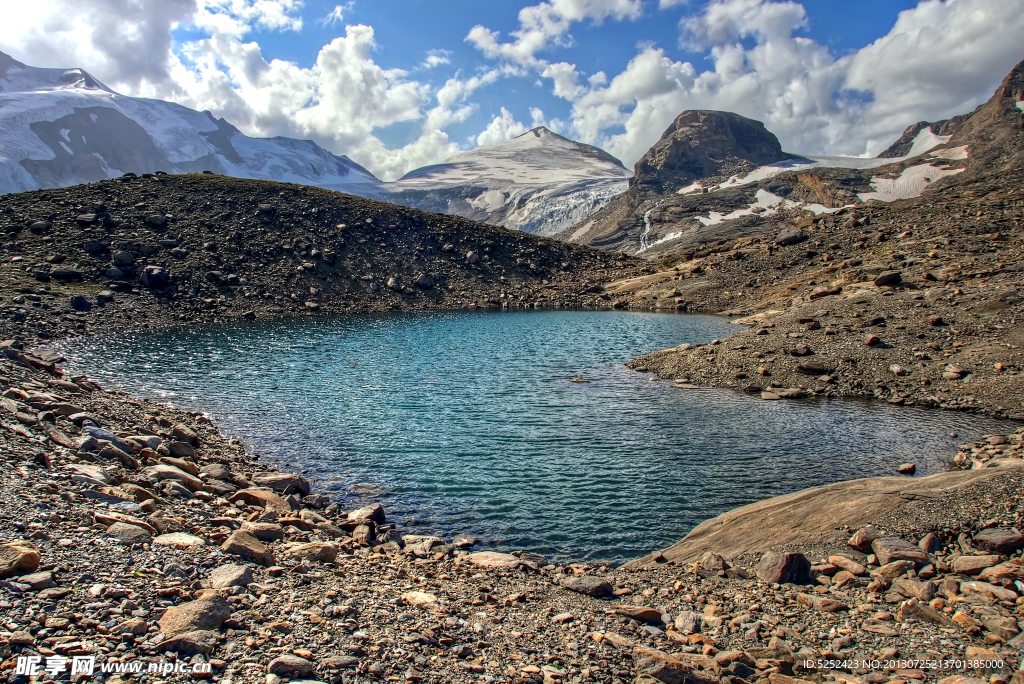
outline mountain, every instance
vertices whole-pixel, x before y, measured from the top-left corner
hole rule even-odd
[[[942,121],[916,123],[877,158],[847,158],[783,153],[776,138],[760,123],[726,112],[684,111],[637,165],[629,190],[586,219],[556,235],[560,239],[653,258],[688,251],[703,244],[766,233],[780,227],[869,202],[890,202],[914,198],[925,192],[974,179],[980,175],[1012,169],[1024,160],[1024,61],[1013,69],[990,100],[973,112]]]
[[[572,141],[540,127],[508,142],[461,153],[443,163],[418,169],[394,183],[383,183],[348,157],[335,155],[315,143],[281,137],[267,139],[247,137],[225,120],[170,102],[119,95],[82,69],[47,69],[30,67],[0,52],[0,194],[98,181],[127,173],[182,173],[208,171],[235,177],[281,181],[321,187],[543,235],[552,235],[588,216],[625,190],[631,174],[618,160],[597,148]]]
[[[332,154],[313,142],[280,137],[265,139],[247,137],[225,121],[171,102],[119,95],[82,69],[49,69],[29,67],[0,52],[0,193],[58,187],[101,180],[130,172],[138,174],[159,171],[174,173],[209,171],[237,177],[299,183],[339,190],[354,185],[380,183],[371,173],[348,158]]]
[[[567,139],[542,126],[501,144],[485,146],[455,155],[441,164],[428,166],[408,173],[398,181],[355,191],[360,194],[424,210],[457,215],[483,222],[546,236],[553,235],[585,218],[626,190],[631,173],[617,159],[600,149]]]

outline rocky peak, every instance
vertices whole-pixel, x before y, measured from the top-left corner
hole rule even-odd
[[[635,166],[635,174],[632,184],[655,191],[674,190],[687,185],[698,179],[720,176],[728,176],[752,170],[758,166],[786,158],[778,139],[760,122],[729,112],[702,110],[687,110],[680,114],[660,139]]]

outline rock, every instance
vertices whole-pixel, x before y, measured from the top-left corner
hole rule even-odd
[[[303,658],[289,654],[284,654],[273,659],[268,665],[268,672],[279,676],[295,678],[300,677],[307,677],[312,675],[314,670],[313,663]]]
[[[1018,558],[984,569],[979,576],[978,579],[985,582],[991,582],[1000,583],[1007,581],[1013,582],[1019,580],[1024,581],[1024,559]]]
[[[149,543],[152,538],[149,532],[141,527],[121,522],[117,522],[109,526],[106,531],[106,534],[119,540],[126,545]]]
[[[272,551],[250,533],[239,530],[232,533],[219,548],[226,553],[238,556],[249,561],[259,563],[266,566],[274,565],[274,557]]]
[[[946,325],[946,324],[942,316],[936,315],[926,317],[925,321],[927,325],[934,327],[942,326]]]
[[[475,535],[464,533],[455,535],[452,541],[452,545],[457,549],[470,548],[475,545],[479,541]]]
[[[854,533],[848,541],[848,545],[855,549],[866,553],[870,551],[872,542],[881,536],[881,532],[877,528],[872,525],[868,525]]]
[[[832,613],[849,610],[849,606],[837,600],[828,597],[822,596],[799,593],[797,596],[798,604],[810,607],[821,612]]]
[[[809,375],[818,376],[825,374],[827,369],[822,363],[815,361],[808,361],[798,365],[797,368],[798,372]]]
[[[900,272],[896,271],[887,271],[879,274],[874,280],[874,285],[877,287],[893,286],[902,282],[902,276]]]
[[[594,576],[574,576],[570,575],[561,577],[558,584],[564,588],[574,592],[600,598],[612,596],[613,592],[613,587],[608,581]]]
[[[283,526],[277,523],[272,523],[250,522],[246,521],[241,525],[240,529],[251,534],[259,540],[265,542],[281,541],[284,537],[284,530]]]
[[[487,568],[512,568],[517,567],[523,562],[518,558],[510,554],[495,552],[479,552],[466,555],[463,559],[474,565]]]
[[[867,574],[867,567],[856,561],[840,555],[828,556],[828,562],[833,565],[854,575],[859,577]]]
[[[763,556],[754,569],[755,574],[762,580],[770,584],[782,584],[786,583],[801,584],[810,584],[810,569],[811,565],[807,558],[801,553],[784,553],[768,552]]]
[[[717,684],[719,678],[704,674],[699,672],[683,661],[661,651],[640,646],[636,646],[633,651],[633,661],[636,671],[665,684]]]
[[[942,541],[933,533],[928,533],[919,541],[918,546],[926,553],[930,554],[939,551],[942,547]]]
[[[145,469],[145,474],[150,477],[159,480],[172,480],[180,483],[193,492],[204,490],[203,482],[197,477],[179,468],[167,463],[158,463]]]
[[[882,566],[872,571],[871,575],[875,577],[881,577],[890,580],[903,575],[914,568],[916,564],[912,561],[906,560],[897,560]]]
[[[288,556],[310,561],[333,562],[337,557],[338,550],[336,544],[325,542],[313,542],[288,548],[284,553]]]
[[[243,502],[247,504],[271,508],[279,514],[284,515],[290,515],[292,511],[291,507],[286,500],[271,490],[267,489],[260,489],[251,488],[241,490],[230,496],[228,500],[232,503]]]
[[[81,311],[85,312],[91,310],[92,305],[86,297],[81,295],[75,295],[71,297],[70,304],[71,308],[77,311]]]
[[[703,625],[703,618],[701,614],[693,611],[682,611],[676,617],[674,623],[676,630],[685,635],[701,633]]]
[[[140,278],[143,285],[150,289],[162,289],[168,287],[170,283],[170,275],[165,268],[153,265],[149,265],[144,268]]]
[[[952,566],[954,572],[960,574],[972,575],[977,574],[988,568],[998,565],[1001,560],[1001,556],[997,555],[980,555],[978,556],[961,556],[953,561]]]
[[[873,334],[868,334],[864,339],[864,345],[871,347],[877,346],[881,344],[881,339],[877,335]]]
[[[352,533],[352,539],[361,546],[369,546],[374,540],[376,535],[374,525],[372,524],[361,524],[356,526]]]
[[[303,477],[297,474],[291,474],[272,472],[256,473],[252,478],[252,482],[260,487],[268,488],[281,493],[285,496],[294,493],[304,496],[308,495],[311,490],[310,483]]]
[[[197,599],[193,601],[174,606],[166,610],[158,623],[162,632],[168,635],[178,634],[200,630],[218,630],[221,626],[231,615],[232,611],[226,600],[215,592],[207,592]]]
[[[897,468],[897,473],[905,475],[913,475],[916,471],[916,465],[913,463],[902,463]]]
[[[920,602],[918,599],[909,599],[902,604],[897,615],[897,621],[901,622],[905,622],[910,618],[915,618],[923,622],[926,622],[944,627],[949,627],[953,625],[952,621],[945,615]]]
[[[137,636],[147,634],[149,625],[144,619],[138,618],[132,618],[117,625],[111,632],[115,634],[131,634]]]
[[[195,457],[195,450],[193,446],[186,442],[176,441],[172,441],[167,444],[167,446],[173,457],[180,459],[191,459]]]
[[[347,519],[352,521],[369,519],[378,524],[384,524],[386,520],[385,512],[382,506],[377,502],[348,513]]]
[[[1024,548],[1024,535],[1014,530],[1008,530],[993,527],[983,530],[975,535],[970,545],[979,550],[1005,555],[1009,555]]]
[[[871,548],[877,557],[880,565],[884,565],[899,560],[905,560],[921,564],[929,563],[928,555],[916,545],[899,538],[891,537],[880,537],[871,542]]]
[[[220,639],[220,633],[210,630],[197,630],[173,635],[158,643],[156,647],[159,652],[173,652],[181,656],[190,657],[199,654],[210,654],[214,652]]]
[[[798,244],[807,240],[808,236],[802,229],[793,227],[784,229],[777,234],[775,242],[781,246],[788,246]]]
[[[24,540],[16,540],[0,545],[0,579],[28,573],[34,573],[39,567],[41,560],[40,552],[33,544]]]
[[[624,604],[611,605],[610,609],[614,614],[638,621],[654,625],[662,624],[662,614],[660,610],[643,606],[636,606]]]
[[[20,583],[29,585],[32,589],[37,591],[48,588],[53,587],[55,584],[52,572],[48,571],[28,574],[18,577],[17,580]]]
[[[154,538],[151,543],[155,546],[167,546],[180,549],[205,546],[206,542],[202,538],[189,534],[181,532],[171,532],[173,533],[162,534]]]
[[[404,593],[401,597],[405,603],[413,607],[429,610],[438,607],[438,601],[437,596],[431,593],[415,591]]]
[[[476,264],[479,260],[479,254],[475,251],[469,251],[466,255],[466,259],[468,263],[472,264]]]
[[[235,564],[229,564],[218,567],[211,571],[207,579],[207,585],[213,589],[221,589],[233,587],[245,587],[253,582],[253,575],[251,569],[247,566]]]

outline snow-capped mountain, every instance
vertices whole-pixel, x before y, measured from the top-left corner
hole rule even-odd
[[[547,236],[553,235],[585,218],[626,190],[631,173],[617,159],[600,149],[567,139],[543,127],[539,127],[502,144],[484,146],[455,155],[441,164],[424,167],[408,173],[398,181],[354,192],[383,200],[439,213],[454,214],[484,222]]]
[[[0,52],[0,193],[71,185],[113,177],[128,172],[192,172],[209,171],[239,177],[301,183],[342,191],[356,183],[366,188],[379,182],[371,173],[346,157],[334,155],[313,142],[279,137],[266,139],[246,137],[230,124],[209,114],[166,101],[129,97],[114,92],[82,69],[47,69],[27,66]]]

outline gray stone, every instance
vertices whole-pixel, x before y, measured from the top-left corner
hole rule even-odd
[[[700,633],[703,626],[703,618],[701,614],[693,611],[683,611],[676,616],[675,623],[676,630],[685,635]]]
[[[592,576],[563,576],[559,581],[560,586],[571,591],[599,598],[603,598],[612,596],[614,590],[611,584],[607,581],[601,578]]]
[[[811,564],[803,554],[794,552],[788,553],[767,552],[761,559],[754,569],[756,576],[770,584],[782,584],[786,583],[801,584],[810,584],[810,570]]]
[[[151,289],[161,289],[167,287],[170,283],[170,274],[162,267],[152,265],[144,267],[141,277],[141,281],[144,286]]]
[[[798,244],[807,240],[808,238],[807,234],[802,229],[796,228],[786,228],[778,233],[776,237],[776,244],[783,246],[788,246]]]
[[[1024,535],[1016,531],[997,528],[988,528],[976,534],[972,541],[972,546],[981,551],[1006,555],[1010,555],[1014,552],[1024,548]]]
[[[348,513],[348,520],[360,520],[367,519],[372,520],[378,524],[384,524],[386,520],[385,512],[382,506],[377,502]]]
[[[925,564],[929,562],[927,554],[916,545],[899,538],[891,537],[876,538],[871,543],[871,548],[877,557],[880,565],[885,565],[898,560],[905,560],[920,564]]]
[[[152,540],[149,532],[143,528],[126,523],[118,522],[107,528],[106,533],[110,536],[115,538],[128,545],[132,545],[138,543],[148,543]]]
[[[253,575],[251,569],[247,566],[235,564],[230,564],[216,568],[210,572],[207,582],[210,588],[216,589],[220,589],[238,586],[243,588],[253,582]]]
[[[200,630],[217,630],[231,615],[232,611],[226,600],[215,591],[200,592],[201,596],[196,600],[171,607],[165,611],[159,622],[160,629],[165,634],[169,635],[185,633]]]
[[[312,675],[314,667],[312,663],[305,659],[294,655],[284,654],[273,659],[268,665],[268,672],[280,676],[285,676],[293,678],[298,677],[306,677]]]

